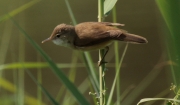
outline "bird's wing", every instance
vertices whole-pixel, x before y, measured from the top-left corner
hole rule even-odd
[[[122,30],[117,29],[119,28],[113,27],[111,26],[114,25],[121,25],[117,23],[115,24],[107,22],[84,22],[86,23],[81,23],[75,26],[75,31],[77,35],[77,36],[74,41],[74,45],[81,47],[90,46],[101,43],[105,42],[109,40],[113,39],[113,37],[121,35],[124,31]]]
[[[82,37],[76,37],[74,41],[74,45],[80,47],[86,47],[91,46],[105,42],[109,40],[109,33],[107,32],[101,32],[103,33],[95,34],[87,34],[86,36]]]
[[[101,22],[101,24],[98,22],[84,22],[86,23],[81,23],[75,26],[75,31],[77,35],[77,36],[74,41],[74,45],[80,47],[85,47],[92,46],[97,44],[106,43],[107,41],[114,40],[124,41],[134,43],[147,43],[147,41],[146,39],[142,37],[137,35],[131,34],[124,30],[116,28],[117,27],[112,27],[112,25],[118,25],[118,23],[114,24],[115,23]]]
[[[98,22],[101,23],[107,26],[125,26],[125,24],[116,23],[106,22]]]

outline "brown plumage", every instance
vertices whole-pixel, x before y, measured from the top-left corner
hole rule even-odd
[[[71,25],[61,24],[55,27],[55,28],[50,37],[42,42],[43,43],[50,40],[53,40],[54,43],[58,45],[63,45],[61,46],[69,47],[75,49],[83,50],[87,51],[92,50],[101,49],[109,45],[111,42],[116,41],[123,41],[133,43],[147,43],[148,41],[143,37],[137,35],[131,34],[124,30],[114,27],[112,26],[124,26],[123,24],[106,22],[85,22],[77,25],[75,27]],[[60,44],[58,41],[62,41]],[[56,41],[58,40],[56,39],[60,39],[61,40]]]
[[[112,26],[124,26],[123,24],[106,22],[83,22],[85,23],[81,23],[75,26],[63,24],[56,26],[52,33],[50,37],[43,41],[42,42],[42,43],[52,40],[55,44],[74,49],[79,50],[87,51],[101,49],[105,48],[106,50],[105,54],[104,55],[100,61],[98,63],[99,67],[103,62],[103,58],[104,59],[109,49],[108,45],[112,43],[114,41],[121,41],[140,44],[143,43],[147,43],[148,41],[143,37],[137,35],[131,34],[124,30],[114,27]]]

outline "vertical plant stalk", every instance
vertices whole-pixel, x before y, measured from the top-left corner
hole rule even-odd
[[[116,72],[117,74],[119,67],[118,69],[119,65],[119,52],[118,47],[119,49],[118,42],[114,42],[114,48],[115,52],[114,50],[115,54],[115,66]],[[116,92],[117,90],[116,94],[117,100],[117,104],[115,105],[120,105],[120,74],[119,73],[121,72],[119,72],[117,77],[116,84]],[[116,13],[116,7],[115,5],[112,11],[113,18],[113,22],[116,23],[117,21],[117,20],[116,16],[117,18]]]
[[[104,92],[103,86],[104,74],[103,76],[104,72],[103,74],[105,68],[105,64],[103,62],[103,64],[99,66],[99,105],[101,105],[106,104],[102,102],[105,102],[105,99],[103,95],[103,90]],[[98,22],[102,22],[103,21],[104,13],[104,0],[98,0]],[[99,62],[101,60],[104,53],[104,48],[103,50],[99,50]]]
[[[68,0],[64,0],[66,4],[69,14],[74,25],[78,24],[77,23],[72,10]]]
[[[24,68],[23,70],[22,68],[18,70],[18,105],[24,105]],[[25,50],[25,42],[23,37],[19,36],[19,40],[20,38],[19,43],[19,62],[24,63],[24,62],[25,52],[24,54]]]
[[[111,105],[110,104],[112,100],[112,97],[114,90],[117,79],[118,75],[119,77],[120,70],[122,63],[122,62],[124,58],[128,47],[128,43],[127,43],[123,52],[122,56],[118,65],[118,69],[115,76],[112,87],[110,93],[109,97],[108,98],[107,105]]]
[[[0,64],[4,64],[5,62],[6,57],[10,42],[11,35],[12,33],[12,28],[13,30],[12,26],[14,26],[9,22],[8,22],[5,24],[4,31],[1,35],[0,44]],[[3,77],[3,71],[4,70],[0,71],[0,78]],[[1,90],[1,86],[0,88]]]
[[[42,95],[41,91],[42,91],[41,87],[37,86],[37,97],[38,101],[37,105],[41,105],[42,101]],[[42,84],[42,74],[41,70],[42,72],[41,68],[38,68],[37,71],[37,79],[40,84]],[[37,54],[37,61],[40,62],[41,62],[41,59],[39,54]]]

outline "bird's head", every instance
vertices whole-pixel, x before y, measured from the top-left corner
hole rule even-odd
[[[67,43],[68,38],[67,40],[67,36],[71,31],[72,29],[73,31],[74,27],[70,25],[62,24],[60,24],[56,26],[53,31],[50,37],[42,41],[42,43],[44,43],[48,41],[51,41],[52,40],[55,44],[64,46],[63,43],[64,45],[66,41]]]

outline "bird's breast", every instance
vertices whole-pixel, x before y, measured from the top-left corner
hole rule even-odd
[[[95,50],[104,49],[105,47],[110,45],[113,41],[111,40],[107,41],[105,41],[101,43],[96,44],[88,46],[75,46],[75,49],[85,51],[90,51]]]

